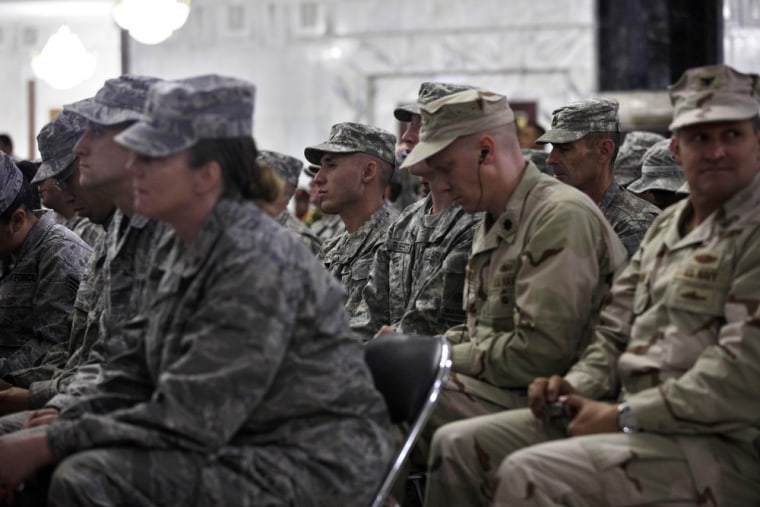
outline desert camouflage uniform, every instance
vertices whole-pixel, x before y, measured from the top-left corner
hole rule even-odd
[[[351,320],[351,328],[369,340],[382,325],[390,325],[399,332],[426,335],[441,334],[451,327],[464,322],[465,318],[462,302],[465,269],[475,227],[483,214],[469,215],[460,206],[452,205],[433,217],[428,214],[432,207],[432,198],[428,197],[408,207],[390,227],[386,238],[376,252],[367,283],[362,292],[362,300]]]
[[[70,330],[75,297],[92,250],[84,241],[71,231],[55,222],[52,212],[37,211],[38,218],[19,250],[10,256],[10,270],[0,281],[0,365],[0,377],[35,365],[51,347],[68,340]]]
[[[392,445],[384,401],[374,388],[359,341],[352,337],[343,307],[344,290],[304,246],[251,203],[219,201],[191,245],[185,248],[175,234],[164,235],[160,248],[172,264],[154,266],[163,276],[144,318],[129,323],[144,339],[133,342],[140,345],[109,362],[97,392],[64,411],[46,430],[50,445],[61,461],[53,475],[50,491],[51,505],[81,505],[86,495],[97,495],[114,504],[147,505],[367,505],[391,457]]]
[[[599,206],[602,212],[625,247],[629,258],[635,253],[653,220],[658,216],[661,210],[645,200],[640,198],[613,182],[602,197]]]
[[[757,444],[760,433],[760,400],[754,388],[760,380],[757,364],[760,353],[760,299],[756,290],[760,281],[760,175],[751,185],[734,196],[694,230],[683,237],[678,228],[691,211],[688,200],[669,207],[653,224],[643,244],[612,288],[611,304],[605,308],[593,343],[565,377],[581,395],[596,399],[614,397],[620,385],[642,432],[605,434],[565,439],[517,452],[498,468],[499,482],[494,505],[655,505],[757,505],[760,501],[760,461]],[[565,436],[533,417],[527,409],[497,414],[450,425],[437,433],[426,505],[439,505],[443,499],[451,505],[479,505],[486,502],[492,491],[492,479],[503,457],[526,446]],[[524,464],[541,473],[526,471]]]
[[[322,240],[317,235],[317,234],[295,217],[291,212],[286,209],[281,212],[275,219],[281,225],[298,236],[307,247],[316,255],[318,254],[322,244]]]
[[[360,303],[362,291],[367,282],[375,253],[382,243],[390,225],[399,214],[390,204],[386,203],[382,207],[378,208],[364,224],[353,233],[345,232],[339,236],[327,241],[323,244],[318,256],[328,271],[341,281],[347,292],[345,307],[351,317]]]
[[[453,373],[443,392],[426,431],[429,437],[436,428],[450,421],[527,405],[526,387],[535,377],[566,371],[578,358],[590,340],[602,300],[607,295],[614,276],[625,262],[625,252],[619,240],[598,209],[579,191],[540,172],[532,163],[528,163],[521,182],[512,195],[503,214],[494,220],[487,217],[476,230],[464,290],[464,305],[467,316],[467,323],[448,330],[446,334],[453,346]]]

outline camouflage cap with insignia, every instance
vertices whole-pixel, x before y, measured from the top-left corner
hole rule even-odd
[[[614,163],[614,178],[617,183],[624,186],[639,178],[641,174],[642,157],[648,148],[665,138],[661,135],[653,132],[643,131],[631,131],[626,134]]]
[[[408,155],[400,168],[408,168],[440,152],[460,137],[485,131],[514,122],[514,114],[507,101],[506,96],[480,89],[470,89],[442,97],[421,105],[422,121],[420,131],[420,141]]]
[[[685,182],[683,169],[676,161],[670,148],[670,139],[663,139],[650,147],[642,157],[642,168],[641,177],[627,187],[631,192],[640,193],[650,190],[659,190],[677,192]]]
[[[37,135],[38,148],[41,156],[41,164],[30,183],[37,183],[58,175],[68,168],[76,158],[73,152],[74,146],[86,128],[87,121],[84,117],[67,110],[63,110],[54,117],[52,121],[44,126]]]
[[[4,153],[0,151],[0,214],[5,213],[13,203],[22,188],[23,180],[23,175],[11,158]]]
[[[259,151],[259,160],[264,162],[268,165],[286,182],[295,187],[298,186],[299,177],[304,165],[302,161],[294,157],[279,152],[264,150]]]
[[[365,153],[376,157],[393,166],[395,159],[395,152],[396,137],[391,133],[382,129],[368,125],[350,122],[345,122],[332,125],[328,141],[305,148],[304,153],[306,159],[312,164],[319,165],[324,153]]]
[[[161,80],[157,78],[141,76],[125,75],[120,77],[107,80],[102,88],[98,91],[94,97],[86,99],[64,106],[64,110],[73,112],[84,117],[88,120],[99,124],[109,126],[131,121],[136,121],[140,119],[145,109],[148,89],[155,83]]]
[[[741,73],[727,65],[711,65],[686,70],[677,82],[668,88],[670,99],[673,106],[673,120],[668,128],[672,131],[684,126],[715,121],[733,121],[750,119],[757,115],[760,110],[760,102],[758,102],[758,75]]]
[[[559,144],[574,142],[593,132],[620,132],[618,109],[619,111],[619,104],[617,100],[603,97],[598,97],[575,102],[554,110],[551,127],[547,132],[537,139],[535,143],[544,144],[548,143]]]
[[[158,82],[149,90],[144,118],[116,136],[115,140],[127,148],[147,156],[158,157],[170,155],[189,148],[203,139],[239,138],[252,136],[255,87],[252,83],[239,79],[215,75],[205,75],[185,79]]]
[[[473,86],[459,84],[439,82],[423,82],[419,87],[417,102],[410,104],[401,105],[394,110],[394,116],[398,121],[409,122],[414,114],[420,115],[419,105],[428,103],[432,101],[451,94],[474,88]]]

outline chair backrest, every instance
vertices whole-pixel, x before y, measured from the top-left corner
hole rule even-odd
[[[387,334],[378,337],[367,343],[365,350],[365,359],[372,374],[375,385],[384,397],[393,423],[408,423],[409,430],[373,502],[373,507],[379,507],[383,505],[406,459],[431,413],[448,376],[451,365],[450,348],[444,336],[421,336],[398,334]]]

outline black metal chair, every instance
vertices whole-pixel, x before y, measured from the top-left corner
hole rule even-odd
[[[399,334],[386,334],[372,340],[366,345],[365,358],[373,377],[375,385],[384,397],[387,404],[391,420],[395,424],[405,424],[409,428],[404,437],[403,443],[378,490],[372,507],[382,507],[391,498],[390,491],[419,435],[426,423],[437,401],[439,394],[445,383],[451,365],[450,348],[444,336],[419,336]]]

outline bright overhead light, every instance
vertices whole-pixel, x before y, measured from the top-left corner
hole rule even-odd
[[[31,65],[35,75],[47,82],[51,87],[62,90],[70,89],[84,81],[93,75],[96,63],[96,56],[87,50],[77,35],[71,32],[68,26],[63,25],[48,40],[40,53],[32,58]]]
[[[183,26],[187,19],[190,11],[190,0],[115,0],[113,10],[113,18],[120,27],[128,31],[131,37],[144,44],[158,44],[169,38],[173,32]]]

